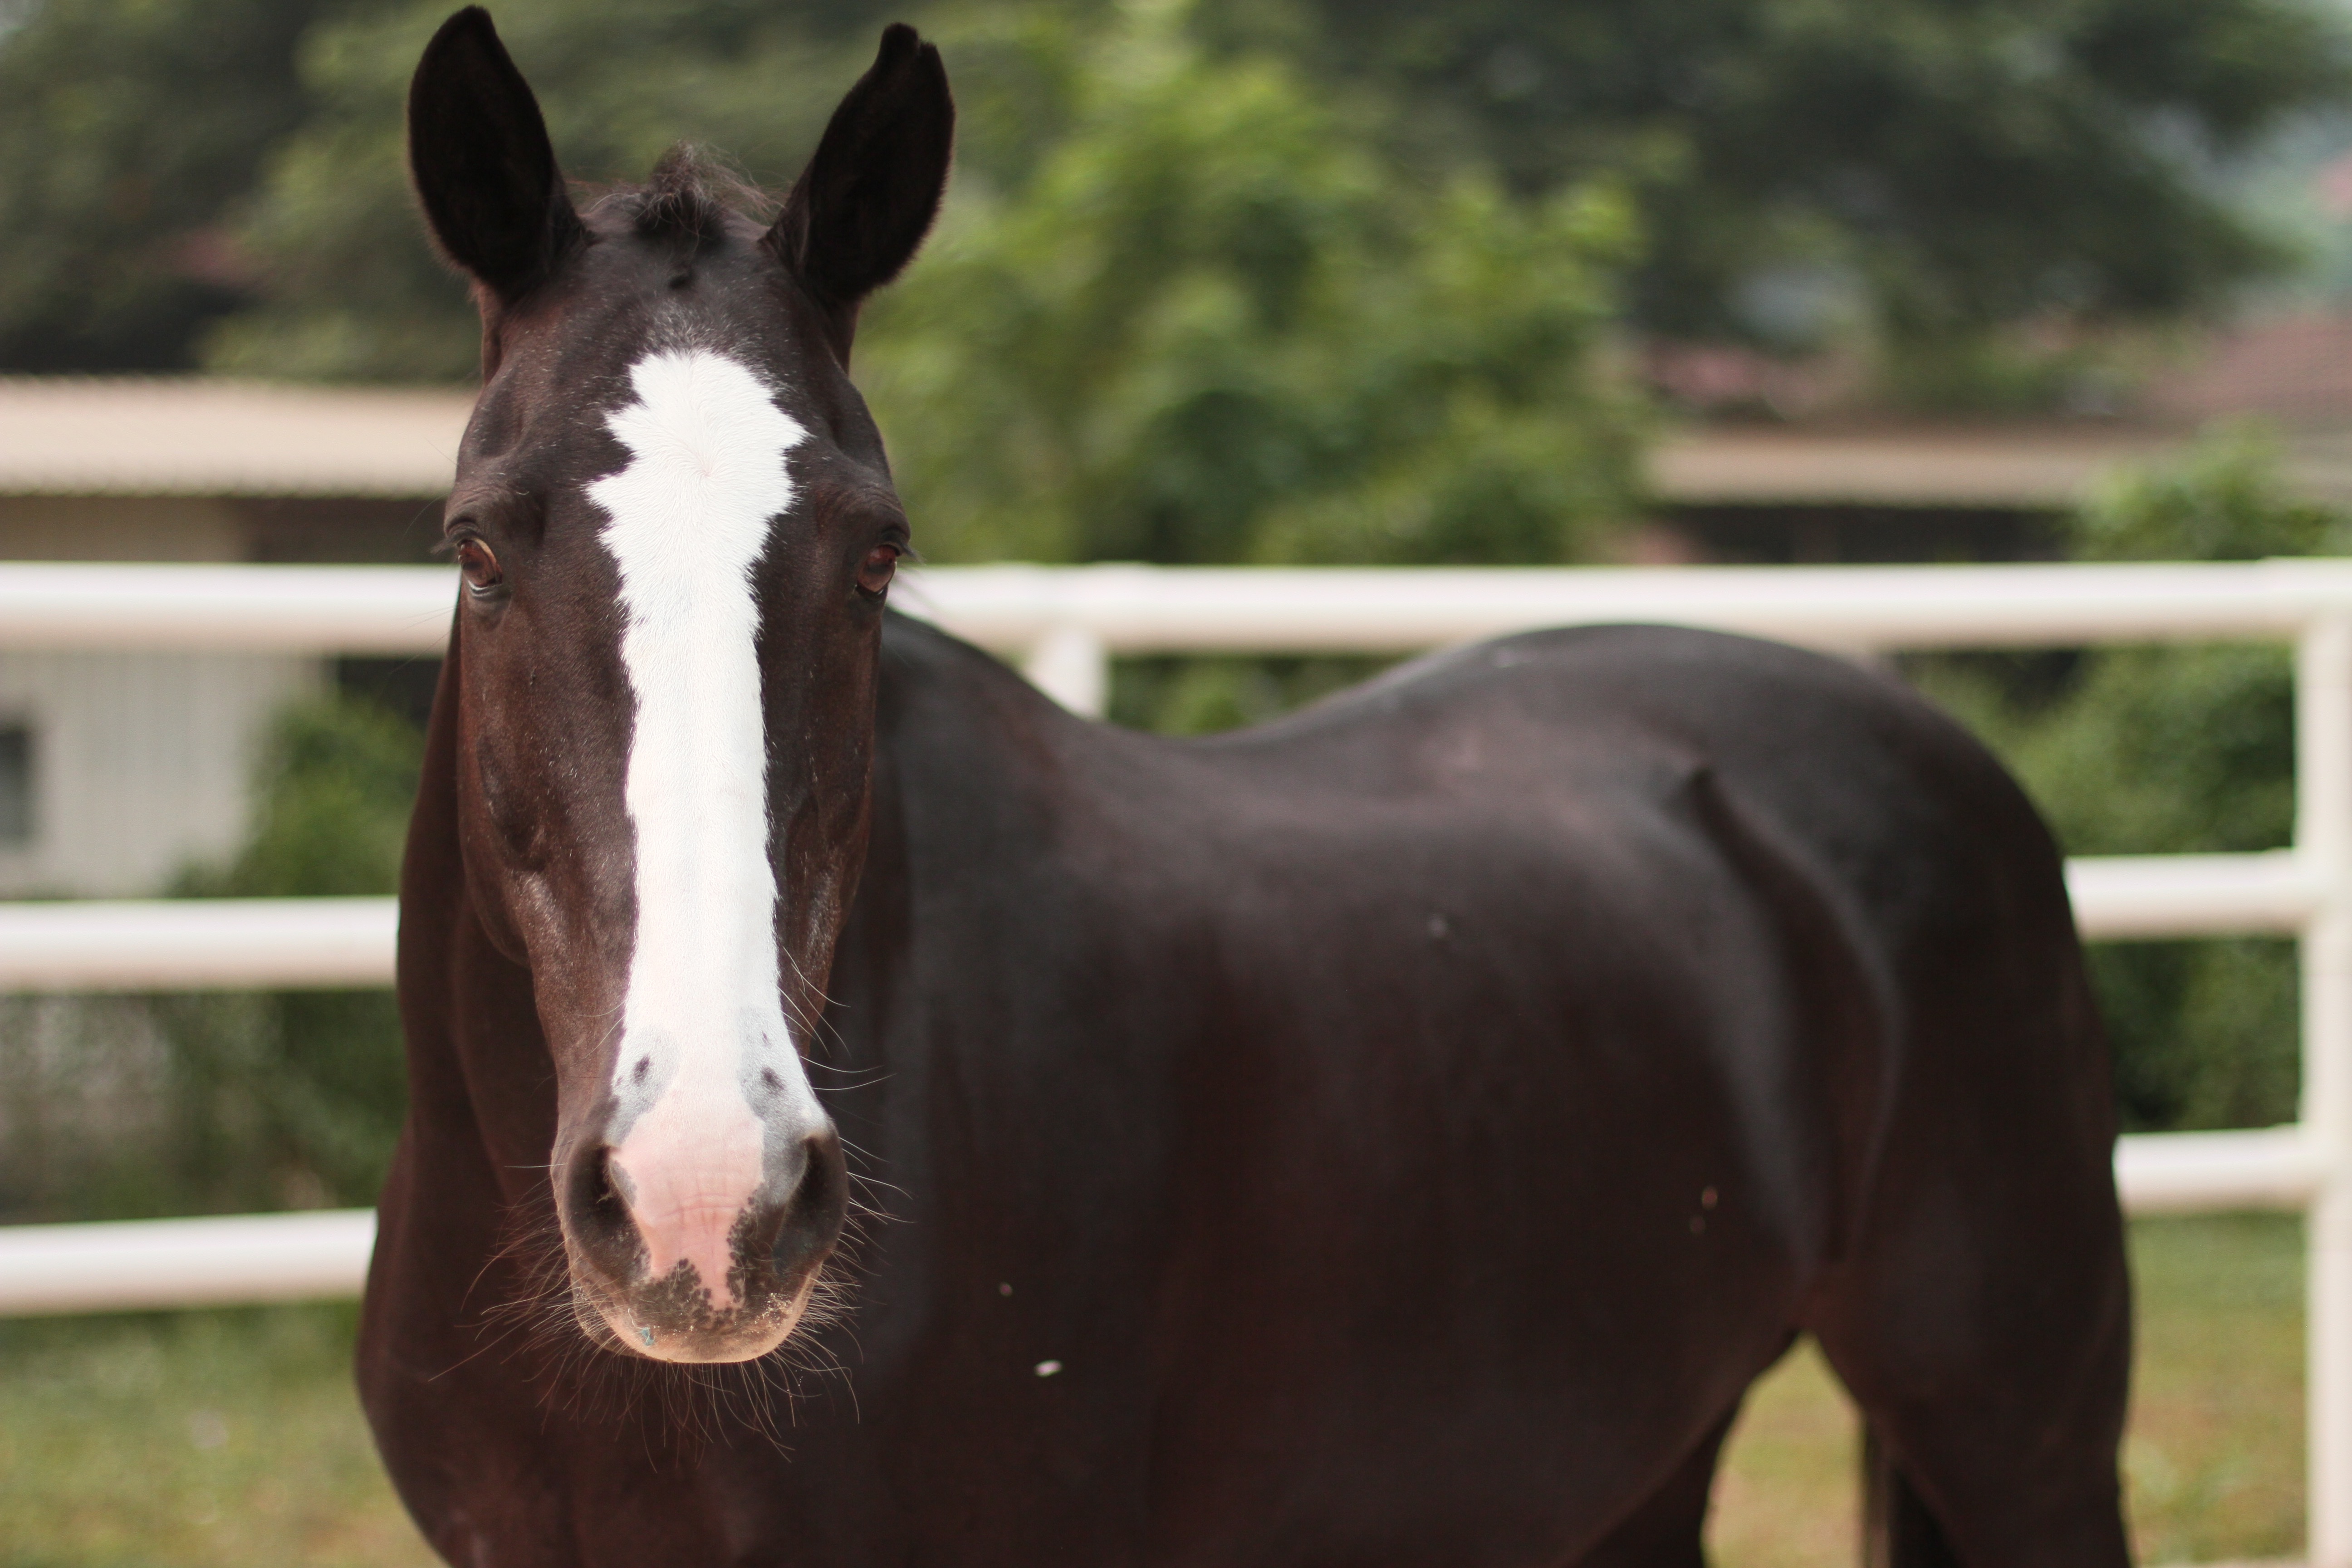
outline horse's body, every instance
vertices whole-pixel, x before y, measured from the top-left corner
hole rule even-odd
[[[530,94],[478,11],[436,36],[411,92],[412,161],[428,217],[484,303],[486,380],[446,522],[465,573],[404,873],[400,982],[412,1108],[385,1194],[360,1352],[362,1397],[404,1499],[453,1564],[1161,1568],[1694,1564],[1715,1453],[1747,1384],[1801,1331],[1817,1334],[1872,1425],[1875,1537],[1899,1568],[2110,1568],[2125,1560],[2115,1472],[2130,1339],[2106,1067],[2053,847],[2022,796],[1978,745],[1886,679],[1771,645],[1658,628],[1541,634],[1443,656],[1264,731],[1175,742],[1074,720],[982,655],[881,609],[907,526],[845,365],[859,301],[913,254],[944,182],[951,108],[937,55],[894,28],[772,226],[720,209],[682,163],[582,215],[570,205]],[[845,1144],[887,1211],[844,1269]]]
[[[369,1345],[371,1404],[405,1490],[454,1563],[1566,1564],[1651,1499],[1618,1542],[1625,1562],[1689,1563],[1716,1445],[1747,1384],[1810,1328],[1934,1499],[1981,1533],[1981,1563],[2112,1561],[2114,1460],[2128,1342],[2105,1066],[2052,846],[2020,794],[1970,741],[1887,682],[1808,654],[1702,634],[1623,628],[1524,637],[1446,656],[1264,731],[1174,743],[1071,720],[982,656],[907,624],[886,645],[874,842],[834,973],[828,1107],[889,1189],[849,1321],[825,1336],[845,1373],[809,1380],[779,1447],[726,1418],[682,1440],[677,1408],[624,1375],[479,1326],[484,1305],[530,1293],[526,1259],[494,1260],[498,1215],[530,1208],[551,1130],[526,976],[474,937],[436,798],[421,807],[404,930],[420,1107],[389,1191]],[[427,792],[452,760],[441,724]]]

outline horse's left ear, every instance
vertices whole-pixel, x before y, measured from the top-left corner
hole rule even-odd
[[[837,107],[807,168],[794,184],[767,241],[824,309],[835,353],[845,365],[859,306],[869,293],[896,278],[916,253],[934,220],[946,184],[952,149],[954,106],[939,51],[902,23],[885,29],[876,61]]]

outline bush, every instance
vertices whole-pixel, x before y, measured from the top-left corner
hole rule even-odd
[[[2290,654],[2274,645],[2117,647],[2082,654],[1952,658],[1916,661],[1917,683],[1955,710],[2003,756],[2035,798],[2069,855],[2248,851],[2285,847],[2293,838],[2294,707]],[[2091,961],[2113,1040],[2126,1124],[2137,1129],[2265,1125],[2293,1119],[2298,1087],[2296,971],[2293,942],[2234,941],[2100,945]],[[2074,554],[2083,560],[2244,560],[2341,550],[2346,520],[2283,489],[2271,446],[2255,431],[2241,427],[2212,433],[2176,464],[2119,476],[2073,522]]]
[[[402,1042],[393,993],[380,990],[158,996],[152,1004],[170,1056],[170,1115],[162,1163],[179,1211],[363,1204],[373,1202],[405,1110]],[[422,737],[407,720],[368,699],[346,694],[300,703],[278,721],[257,780],[255,826],[245,848],[227,866],[191,870],[175,891],[199,897],[362,896],[393,893],[422,757]]]
[[[1065,132],[1025,171],[959,182],[923,262],[872,306],[856,347],[859,375],[885,430],[920,547],[934,559],[1145,560],[1165,563],[1552,562],[1590,557],[1629,510],[1643,416],[1603,353],[1622,268],[1637,248],[1627,201],[1605,184],[1522,201],[1472,170],[1434,177],[1379,155],[1360,112],[1323,94],[1273,56],[1213,57],[1188,39],[1174,12],[1138,7],[1095,34],[1044,33],[1032,50],[1044,75],[1070,84]]]

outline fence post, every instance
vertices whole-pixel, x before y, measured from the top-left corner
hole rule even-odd
[[[1022,662],[1023,673],[1034,686],[1075,714],[1099,719],[1107,708],[1109,681],[1109,654],[1101,637],[1086,627],[1066,624],[1053,626],[1028,649]]]
[[[2347,1163],[2352,1150],[2352,619],[2339,615],[2309,623],[2298,641],[2295,677],[2297,793],[2295,847],[2325,889],[2323,906],[2302,936],[2302,1123],[2321,1152],[2325,1175],[2307,1218],[2306,1285],[2307,1509],[2310,1568],[2352,1568],[2352,1171]]]

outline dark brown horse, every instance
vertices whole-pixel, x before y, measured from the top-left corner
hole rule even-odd
[[[846,363],[860,301],[914,254],[946,179],[953,110],[937,53],[893,27],[772,226],[728,209],[687,159],[576,211],[529,90],[478,10],[435,37],[409,104],[415,185],[441,245],[478,284],[486,372],[446,519],[465,574],[404,870],[400,973],[413,1091],[369,1288],[359,1375],[385,1461],[436,1548],[457,1565],[1694,1565],[1716,1452],[1750,1381],[1810,1331],[1867,1414],[1876,1548],[1892,1563],[2101,1568],[2126,1561],[2116,1467],[2130,1338],[2104,1051],[2052,842],[2020,792],[1967,735],[1880,676],[1763,642],[1631,627],[1529,636],[1431,658],[1276,726],[1208,742],[1173,742],[1072,719],[986,657],[882,607],[908,529]],[[846,1147],[883,1210],[845,1249]]]

